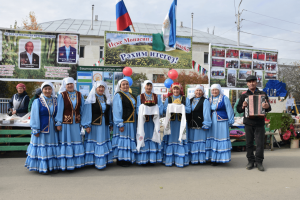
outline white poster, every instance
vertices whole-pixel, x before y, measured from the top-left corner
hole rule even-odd
[[[102,81],[103,81],[103,72],[95,71],[93,71],[93,82]]]
[[[90,91],[90,86],[88,85],[80,85],[79,87],[79,91],[83,96],[85,100],[88,96]]]

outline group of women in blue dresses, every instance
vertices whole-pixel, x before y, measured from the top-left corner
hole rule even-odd
[[[234,122],[234,114],[229,100],[222,92],[220,85],[212,85],[212,97],[207,100],[203,86],[197,85],[194,97],[190,99],[185,97],[182,86],[178,83],[173,83],[168,93],[168,97],[163,104],[161,97],[153,92],[153,84],[148,80],[144,82],[142,94],[136,97],[129,92],[129,82],[125,79],[121,79],[116,86],[113,101],[105,82],[101,81],[95,83],[86,100],[85,101],[81,93],[77,91],[74,79],[69,77],[64,79],[57,98],[56,98],[52,82],[44,82],[41,87],[42,93],[40,97],[33,102],[30,123],[32,131],[31,143],[28,147],[25,165],[30,171],[35,171],[45,174],[68,170],[72,170],[88,165],[92,165],[99,169],[103,169],[115,159],[120,166],[126,167],[136,163],[140,165],[152,165],[156,163],[162,163],[166,166],[173,166],[182,167],[192,164],[204,163],[208,160],[212,163],[225,163],[231,160],[231,145],[229,137],[229,125]],[[158,118],[168,111],[168,106],[177,102],[184,110],[184,116],[179,113],[170,113],[170,134],[164,135],[161,142]],[[184,130],[179,128],[184,124],[186,115],[186,126]],[[141,120],[139,124],[139,131],[137,131],[137,120]],[[144,144],[137,148],[137,142]],[[187,136],[179,140],[182,134]],[[148,111],[154,108],[155,112]],[[144,134],[140,135],[141,128]],[[112,139],[109,133],[113,132]]]

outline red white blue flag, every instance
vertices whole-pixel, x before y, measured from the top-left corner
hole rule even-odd
[[[132,22],[130,17],[123,0],[117,0],[116,9],[116,17],[117,31],[131,31],[129,26],[132,25]]]

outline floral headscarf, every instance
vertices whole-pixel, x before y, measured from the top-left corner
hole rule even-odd
[[[180,89],[180,95],[183,96],[184,96],[183,88],[181,84],[177,82],[174,82],[171,86],[169,90],[168,97],[172,96],[173,95],[173,91],[174,87],[176,87]]]

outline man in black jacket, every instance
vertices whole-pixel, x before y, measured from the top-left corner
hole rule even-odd
[[[259,171],[264,171],[264,168],[262,164],[264,157],[264,146],[265,130],[264,125],[265,127],[265,122],[264,118],[260,117],[246,118],[244,114],[244,120],[246,136],[246,146],[248,162],[246,169],[251,170],[254,166],[254,162],[256,162],[257,167]],[[245,112],[245,108],[249,104],[244,100],[250,95],[266,95],[265,101],[262,105],[266,112],[271,111],[271,108],[267,94],[265,92],[261,91],[257,88],[257,77],[250,75],[252,76],[247,77],[246,81],[247,81],[248,90],[242,94],[239,100],[237,107],[237,112],[241,113]],[[256,145],[256,152],[254,157],[253,151],[254,147],[253,143],[255,137]]]

